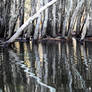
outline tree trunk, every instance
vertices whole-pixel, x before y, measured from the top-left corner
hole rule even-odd
[[[63,31],[62,29],[63,33],[62,31],[62,37],[65,37],[65,34],[68,30],[69,20],[70,22],[69,18],[70,20],[72,10],[73,8],[73,0],[68,1],[70,2],[69,5],[69,10],[67,9],[66,13],[67,13],[65,17],[65,19],[63,23]]]
[[[80,13],[82,8],[83,8],[83,4],[85,3],[85,0],[83,0],[79,2],[72,16],[69,29],[68,36],[70,38],[71,38],[71,34],[73,30],[74,25],[76,18],[79,14]]]
[[[48,8],[45,10],[45,15],[44,16],[45,16],[44,23],[43,22],[42,37],[45,37],[46,36],[47,24],[48,23]],[[45,0],[45,4],[47,4],[48,3],[48,0]],[[45,16],[46,15],[46,16]]]
[[[36,29],[35,27],[34,33],[35,31],[34,36],[34,40],[37,40],[38,38],[39,33],[38,35],[40,29],[39,27],[40,27],[41,14],[40,14],[37,20]]]
[[[52,13],[53,17],[52,24],[52,28],[53,26],[52,31],[53,31],[52,36],[55,37],[56,35],[56,4],[54,4],[53,6]]]
[[[15,0],[13,2],[12,0],[11,11],[11,17],[9,23],[9,28],[7,40],[8,39],[14,34],[14,31],[16,24],[19,14],[19,13],[20,7],[19,9],[17,3],[19,3]],[[19,10],[17,10],[18,8]]]
[[[32,35],[33,37],[34,27],[34,20],[28,27],[28,29],[26,39],[29,40],[30,40],[30,36]],[[36,7],[35,9],[36,4],[35,0],[30,0],[31,6],[30,12],[30,16],[33,16],[36,12]]]
[[[19,15],[19,28],[23,23],[24,25],[24,10],[25,0],[19,0],[19,8],[20,6]]]
[[[1,0],[0,3],[0,27],[1,31],[0,29],[1,33],[0,31],[1,38],[2,37],[6,38],[7,34],[7,32],[9,29],[9,24],[10,16],[11,4],[11,0]]]
[[[51,1],[44,6],[35,14],[26,21],[17,31],[7,42],[7,43],[11,43],[14,42],[17,37],[19,37],[25,28],[28,27],[29,24],[32,23],[33,20],[37,18],[38,18],[38,17],[40,14],[42,12],[46,9],[58,1],[56,0],[52,0],[54,1]]]
[[[81,36],[81,40],[83,40],[85,38],[89,25],[89,15],[87,15],[86,21],[83,28]]]
[[[37,20],[37,22],[34,32],[34,40],[37,40],[39,37],[39,33],[41,29],[40,27],[41,25],[41,20],[42,14],[40,14]],[[40,10],[38,9],[42,8],[43,4],[42,1],[44,0],[40,0],[39,2],[38,0],[38,6],[39,6],[37,10]]]

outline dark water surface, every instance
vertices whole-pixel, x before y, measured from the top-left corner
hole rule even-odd
[[[87,42],[83,45],[80,45],[74,38],[72,42],[44,42],[37,44],[27,43],[23,43],[15,42],[11,49],[9,48],[4,49],[0,47],[0,92],[92,92],[92,44],[91,42]]]

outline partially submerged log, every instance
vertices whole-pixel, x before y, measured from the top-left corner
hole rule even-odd
[[[44,6],[35,14],[26,21],[17,31],[8,41],[5,42],[7,43],[11,43],[15,41],[17,37],[18,38],[19,37],[25,28],[29,26],[30,22],[31,24],[33,20],[37,18],[38,18],[38,17],[40,14],[42,12],[46,9],[52,5],[57,2],[57,0],[53,0],[51,1]]]

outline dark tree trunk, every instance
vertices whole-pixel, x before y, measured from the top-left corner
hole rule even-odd
[[[1,28],[0,33],[0,37],[6,37],[7,36],[7,32],[9,29],[9,24],[10,16],[11,4],[11,0],[4,0],[6,1],[1,0],[0,3],[0,30]]]

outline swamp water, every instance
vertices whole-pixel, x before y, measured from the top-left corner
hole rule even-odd
[[[13,47],[6,49],[8,48],[2,49],[4,48],[0,47],[0,92],[92,92],[92,44],[91,42],[87,42],[83,45],[79,44],[74,38],[73,41],[69,42],[57,42],[49,41],[43,42],[36,44],[31,43],[33,42],[27,43],[22,43],[16,42],[11,46]]]

